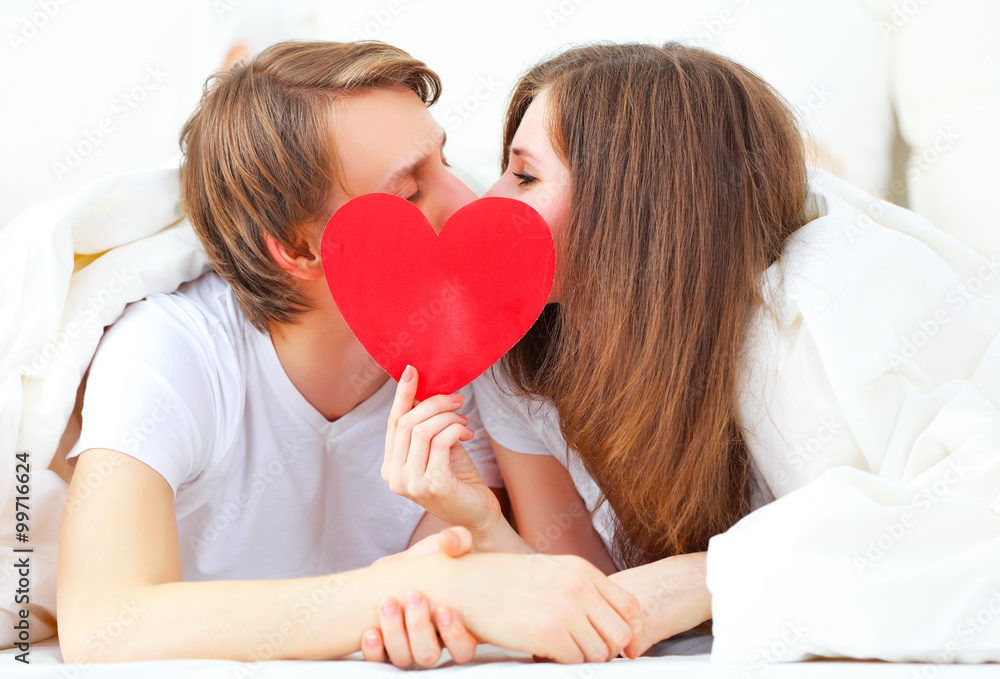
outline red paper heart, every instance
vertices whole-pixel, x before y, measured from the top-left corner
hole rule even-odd
[[[471,382],[499,359],[528,331],[543,309],[554,279],[554,250],[550,232],[543,218],[529,205],[515,199],[490,197],[477,200],[455,212],[438,235],[417,207],[402,198],[387,194],[367,194],[347,202],[329,220],[322,241],[323,268],[331,293],[345,321],[369,354],[397,381],[408,363],[419,370],[418,400],[439,393],[451,393]]]

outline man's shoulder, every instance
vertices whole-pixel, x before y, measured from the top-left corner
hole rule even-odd
[[[255,340],[253,334],[259,334],[239,308],[229,285],[213,272],[209,272],[199,278],[184,284],[172,293],[158,293],[129,305],[119,319],[106,330],[98,351],[106,354],[128,353],[166,374],[174,373],[182,365],[189,369],[200,363],[211,373],[239,375],[243,372],[237,369],[247,346]]]
[[[147,338],[151,335],[162,336],[167,335],[179,339],[183,338],[199,343],[219,343],[233,345],[246,340],[249,331],[255,331],[237,304],[231,288],[218,274],[210,271],[200,277],[183,284],[175,291],[168,293],[158,293],[131,304],[109,330]]]
[[[85,450],[87,446],[109,448],[135,456],[150,465],[169,481],[175,492],[183,485],[208,473],[209,466],[221,463],[235,441],[247,386],[245,353],[237,333],[241,332],[239,316],[230,308],[228,286],[214,274],[208,274],[166,294],[155,294],[130,305],[118,320],[107,329],[90,365],[84,404],[82,434],[73,451]],[[169,420],[170,426],[157,425]]]

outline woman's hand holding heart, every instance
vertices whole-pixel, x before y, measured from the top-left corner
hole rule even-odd
[[[418,403],[414,400],[419,378],[415,368],[407,366],[400,379],[388,423],[384,460],[381,472],[393,492],[412,500],[448,524],[466,526],[477,543],[506,522],[497,499],[492,490],[485,484],[461,443],[472,439],[474,432],[467,427],[467,418],[456,412],[463,402],[462,394],[436,395]]]

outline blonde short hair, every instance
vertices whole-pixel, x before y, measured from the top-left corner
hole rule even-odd
[[[310,307],[308,302],[291,284],[291,276],[274,261],[267,248],[265,234],[292,251],[305,252],[303,225],[323,218],[335,183],[341,183],[340,163],[330,124],[337,98],[382,88],[409,88],[429,106],[437,100],[441,89],[440,78],[425,65],[400,49],[375,41],[349,43],[292,41],[275,44],[255,57],[209,77],[200,103],[182,129],[180,141],[184,156],[180,171],[183,202],[191,223],[201,240],[216,271],[231,285],[241,308],[256,328],[267,334],[271,322],[286,323]]]

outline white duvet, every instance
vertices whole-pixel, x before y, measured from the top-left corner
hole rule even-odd
[[[764,287],[771,312],[762,312],[748,346],[749,377],[741,392],[741,412],[751,451],[776,500],[754,512],[729,531],[711,539],[708,556],[708,584],[713,596],[714,660],[749,662],[769,657],[785,662],[820,656],[949,663],[1000,660],[1000,366],[1000,262],[985,259],[916,214],[880,200],[824,172],[812,174],[810,208],[815,218],[790,237],[780,260],[767,270]]]
[[[15,569],[14,547],[35,550],[17,558],[30,557],[30,623],[33,642],[54,635],[56,544],[67,484],[48,467],[73,409],[77,389],[104,330],[121,314],[126,304],[156,292],[168,292],[208,270],[207,257],[180,208],[176,164],[158,170],[109,177],[74,195],[32,207],[0,231],[0,458],[3,466],[0,472],[0,608],[0,648],[15,642],[13,625],[21,605],[14,603],[21,576]],[[15,453],[28,452],[30,475],[28,542],[18,542],[15,535]]]

